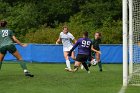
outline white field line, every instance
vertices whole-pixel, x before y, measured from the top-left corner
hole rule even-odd
[[[125,93],[125,91],[127,87],[128,86],[122,86],[122,87],[118,93]]]

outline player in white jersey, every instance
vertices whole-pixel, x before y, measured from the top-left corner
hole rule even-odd
[[[58,43],[62,42],[63,46],[64,57],[66,61],[66,65],[68,67],[64,69],[67,70],[71,70],[70,61],[68,55],[69,52],[73,46],[73,45],[72,41],[76,42],[76,40],[74,36],[68,31],[68,27],[66,26],[64,26],[63,29],[63,31],[61,32],[59,37],[57,41],[56,40],[56,44],[60,44]],[[71,58],[75,60],[75,54],[76,53],[72,52]]]

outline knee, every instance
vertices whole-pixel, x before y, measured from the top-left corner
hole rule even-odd
[[[68,56],[66,55],[64,56],[65,60],[68,60]]]
[[[71,58],[74,60],[76,60],[76,58],[72,56]]]

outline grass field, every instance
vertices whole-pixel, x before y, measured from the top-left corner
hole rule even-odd
[[[96,67],[92,67],[90,68],[91,72],[91,74],[86,73],[86,71],[84,70],[78,70],[80,71],[76,73],[72,73],[64,71],[65,65],[63,64],[34,64],[36,63],[31,64],[27,64],[30,71],[36,76],[33,78],[24,77],[23,73],[19,65],[19,64],[6,63],[5,65],[4,63],[0,74],[0,93],[118,93],[121,88],[122,84],[122,65],[120,64],[107,64],[103,65],[104,72],[100,72],[99,73],[97,65]],[[133,87],[129,86],[126,91],[126,93],[139,93],[140,89],[139,87]]]

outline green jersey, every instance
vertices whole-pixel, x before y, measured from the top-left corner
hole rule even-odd
[[[101,43],[101,39],[92,39],[92,42],[93,48],[99,51],[100,49],[99,44]]]
[[[2,29],[0,29],[0,48],[5,46],[13,44],[12,36],[14,35],[12,31],[6,28]]]

